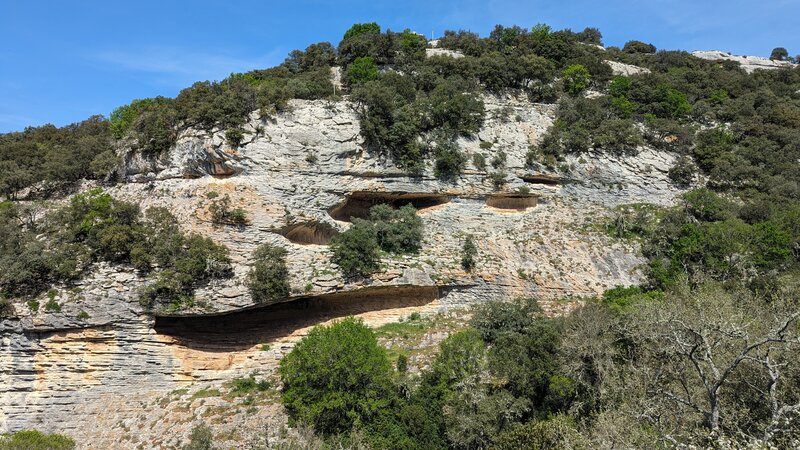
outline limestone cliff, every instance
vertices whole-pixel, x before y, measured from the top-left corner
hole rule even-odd
[[[136,292],[146,281],[129,267],[98,264],[76,288],[56,289],[60,312],[34,311],[22,302],[15,305],[19,319],[0,321],[0,431],[34,428],[71,434],[82,448],[167,448],[178,444],[199,417],[219,417],[222,398],[205,398],[197,393],[217,388],[226,380],[256,371],[267,377],[296,338],[314,324],[350,314],[362,315],[368,323],[380,324],[415,312],[455,311],[469,304],[522,295],[539,296],[552,311],[569,306],[557,299],[595,296],[610,287],[641,282],[641,258],[634,244],[618,242],[592,228],[615,205],[644,202],[670,205],[680,193],[665,176],[675,157],[643,147],[635,158],[598,153],[569,158],[562,171],[533,170],[525,166],[525,154],[553,122],[554,105],[533,104],[522,98],[486,96],[487,120],[477,137],[458,141],[467,156],[482,152],[488,161],[503,151],[507,184],[497,189],[484,170],[470,166],[454,184],[437,180],[430,169],[414,178],[364,149],[357,117],[347,99],[339,102],[292,100],[288,110],[268,119],[252,114],[241,147],[230,148],[221,129],[209,133],[191,129],[183,131],[172,151],[160,158],[145,158],[133,153],[125,154],[124,182],[109,189],[113,195],[146,206],[167,206],[186,228],[229,246],[234,264],[234,277],[198,291],[196,307],[179,313],[148,313],[137,303]],[[383,259],[383,270],[366,282],[346,283],[330,260],[326,241],[372,204],[382,202],[417,205],[426,231],[420,254]],[[258,308],[243,285],[253,250],[264,241],[287,247],[292,293],[289,303]],[[214,226],[209,218],[207,193],[228,194],[235,205],[246,210],[250,222],[243,227]],[[281,420],[277,401],[254,412],[243,409],[226,414],[216,430],[233,432],[245,426],[263,426]],[[460,268],[461,247],[466,236],[473,235],[478,246],[477,268],[470,274]],[[230,434],[231,446],[241,440]]]

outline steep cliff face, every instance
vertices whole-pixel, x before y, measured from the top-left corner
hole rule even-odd
[[[252,115],[241,147],[233,149],[225,141],[223,132],[183,131],[171,152],[157,160],[130,155],[125,159],[126,181],[110,189],[111,195],[148,206],[167,206],[185,229],[205,235],[230,247],[235,276],[197,291],[197,305],[179,313],[147,312],[138,304],[136,292],[146,281],[128,267],[100,264],[76,288],[56,290],[61,312],[34,311],[24,304],[15,304],[19,319],[0,321],[0,431],[35,428],[72,434],[83,448],[175,446],[198,418],[225,418],[217,425],[224,430],[282,420],[275,402],[255,411],[222,409],[223,398],[194,395],[257,370],[262,377],[273,373],[281,356],[312,325],[349,314],[361,315],[370,324],[384,323],[415,312],[456,311],[471,304],[522,295],[539,296],[552,311],[570,307],[559,298],[594,296],[610,287],[641,282],[641,258],[635,245],[615,241],[589,225],[603,219],[615,205],[644,202],[669,205],[680,193],[665,176],[675,157],[643,148],[637,156],[618,157],[601,153],[569,158],[567,172],[532,170],[525,166],[525,154],[553,122],[554,107],[516,98],[485,97],[487,119],[477,138],[460,138],[460,147],[470,157],[481,152],[489,162],[502,151],[506,161],[490,172],[505,171],[507,184],[497,189],[485,171],[471,166],[452,184],[434,178],[430,169],[418,177],[409,177],[391,163],[364,150],[356,114],[348,102],[292,101],[289,110],[267,120]],[[347,217],[359,215],[373,203],[416,204],[425,227],[424,245],[418,255],[384,258],[382,271],[366,281],[351,283],[341,278],[325,244],[333,234],[348,229]],[[254,304],[244,284],[254,248],[266,241],[287,248],[293,302],[264,308]],[[245,209],[250,220],[245,227],[213,226],[208,209],[210,192],[230,196],[233,205]],[[459,264],[465,236],[472,235],[479,249],[475,271],[466,274]]]

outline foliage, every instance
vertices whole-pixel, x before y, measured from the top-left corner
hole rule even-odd
[[[32,221],[21,227],[20,209],[14,204],[0,209],[0,261],[6,268],[0,275],[0,293],[12,297],[23,296],[34,297],[56,283],[68,283],[78,277],[92,262],[101,261],[130,264],[144,273],[152,272],[153,283],[144,288],[141,294],[142,303],[149,305],[158,300],[171,301],[190,297],[194,288],[216,278],[230,276],[230,262],[227,249],[206,238],[196,235],[186,235],[181,232],[174,216],[165,208],[149,208],[143,216],[136,205],[118,200],[100,189],[93,189],[72,197],[68,205],[54,211],[40,221]],[[60,307],[52,297],[45,307],[56,312]],[[36,235],[45,235],[47,239],[38,239]]]
[[[681,156],[676,161],[674,165],[668,170],[668,176],[677,186],[689,186],[694,181],[697,168],[691,159],[685,156]]]
[[[778,47],[773,49],[771,53],[769,58],[773,60],[776,60],[783,61],[788,59],[789,55],[788,51],[784,48],[782,47]]]
[[[74,449],[76,444],[73,439],[59,434],[45,434],[35,430],[24,430],[8,434],[0,435],[0,449],[5,450],[69,450]]]
[[[367,34],[378,34],[381,32],[381,28],[375,21],[370,23],[360,23],[352,25],[345,33],[343,39],[347,39],[355,37],[360,35]]]
[[[15,309],[13,305],[10,300],[0,296],[0,319],[9,318],[15,317],[16,313]]]
[[[421,247],[422,237],[422,221],[416,214],[416,209],[409,203],[397,209],[381,204],[371,207],[369,219],[375,232],[378,245],[383,251],[391,253],[417,253]]]
[[[347,76],[348,82],[352,85],[361,85],[369,81],[372,81],[377,79],[380,74],[373,58],[367,56],[356,58],[347,68]]]
[[[640,53],[651,54],[656,52],[656,48],[654,45],[646,43],[639,41],[633,40],[625,43],[623,47],[623,51],[627,53]]]
[[[226,140],[230,146],[234,148],[238,148],[241,144],[241,143],[244,138],[244,133],[241,128],[235,127],[237,128],[231,128],[227,130],[225,134]]]
[[[591,76],[586,67],[580,64],[576,64],[568,67],[563,71],[563,78],[565,91],[572,95],[576,95],[588,88]]]
[[[354,219],[350,228],[344,232],[334,236],[330,243],[332,254],[332,261],[337,264],[345,277],[366,277],[378,269],[379,253],[379,247],[375,231],[371,223],[362,219]]]
[[[99,116],[93,116],[85,121],[60,128],[49,125],[38,127],[30,127],[21,132],[0,134],[0,194],[13,199],[19,190],[36,183],[40,184],[39,188],[48,191],[65,183],[73,183],[82,178],[95,178],[95,173],[91,169],[91,163],[98,155],[111,149],[111,134],[106,120]]]
[[[327,326],[315,326],[281,361],[279,370],[283,384],[283,402],[291,418],[296,421],[303,421],[313,425],[318,432],[332,434],[349,430],[353,425],[367,423],[390,405],[392,400],[391,367],[385,350],[379,346],[373,332],[359,320],[348,318]]]
[[[422,220],[416,216],[416,209],[409,204],[398,209],[394,209],[387,205],[375,205],[370,210],[369,220],[355,219],[348,230],[334,237],[331,243],[332,259],[340,268],[345,277],[366,277],[378,268],[379,255],[377,251],[382,250],[389,253],[415,253],[419,251],[422,239]]]
[[[452,181],[460,176],[466,164],[467,160],[466,156],[460,151],[457,144],[450,140],[438,140],[435,150],[434,175],[439,178],[446,181]]]
[[[200,423],[192,428],[189,443],[184,448],[184,450],[213,450],[213,435],[211,429],[204,423]]]
[[[209,207],[213,223],[219,225],[237,225],[241,226],[247,224],[247,213],[241,208],[231,208],[231,203],[230,196],[227,194],[220,198],[213,199]]]
[[[247,286],[254,301],[258,303],[270,302],[285,298],[289,295],[288,270],[286,263],[287,250],[265,242],[254,251],[254,262],[247,276]]]
[[[461,266],[465,271],[470,272],[475,268],[476,263],[475,258],[477,255],[477,248],[471,235],[467,237],[464,242],[462,249]]]

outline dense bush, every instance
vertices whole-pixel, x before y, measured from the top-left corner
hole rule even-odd
[[[446,181],[452,181],[459,177],[463,171],[467,161],[467,157],[459,150],[458,146],[455,142],[448,140],[438,140],[434,153],[435,154],[434,169],[434,175],[439,178]]]
[[[258,303],[271,302],[285,298],[289,295],[288,271],[286,263],[287,250],[279,247],[266,243],[258,247],[254,254],[254,262],[248,274],[247,281],[248,288],[254,301]]]
[[[366,277],[378,269],[379,257],[379,247],[375,230],[370,222],[360,219],[354,219],[350,228],[346,231],[335,236],[330,243],[332,253],[332,261],[337,264],[345,277]]]
[[[656,47],[651,44],[646,43],[639,41],[633,40],[625,43],[623,47],[623,51],[629,53],[656,53]]]
[[[361,85],[369,81],[372,81],[377,79],[380,74],[373,58],[367,56],[357,58],[350,64],[348,65],[347,72],[347,76],[348,82],[352,85]]]
[[[588,70],[582,64],[576,64],[568,67],[562,72],[565,91],[572,95],[576,95],[582,92],[589,87],[591,76]]]
[[[5,450],[70,450],[74,449],[76,444],[73,439],[59,434],[45,434],[35,430],[25,430],[12,433],[0,435],[0,449]]]
[[[391,253],[415,253],[419,251],[422,240],[422,221],[416,214],[416,209],[409,204],[398,209],[394,209],[387,205],[378,204],[370,208],[369,220],[359,219],[354,219],[350,229],[334,237],[330,244],[333,254],[333,262],[339,265],[345,277],[363,277],[367,276],[378,268],[379,257],[379,250]]]
[[[378,345],[374,333],[359,320],[348,318],[328,326],[315,326],[281,361],[279,370],[283,386],[282,398],[291,419],[312,424],[317,431],[328,435],[350,430],[352,426],[368,423],[391,405],[393,394],[391,378],[391,366],[384,349]]]
[[[82,122],[59,128],[49,125],[28,128],[21,132],[0,134],[0,195],[13,198],[18,190],[40,182],[40,188],[54,188],[63,183],[71,183],[83,178],[95,178],[96,174],[90,166],[98,155],[109,152],[112,147],[112,138],[108,122],[101,117],[95,116]]]

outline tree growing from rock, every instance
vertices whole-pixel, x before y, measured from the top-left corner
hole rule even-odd
[[[288,270],[286,262],[287,249],[266,243],[258,247],[254,254],[255,261],[248,274],[247,283],[250,294],[256,303],[270,303],[288,297],[290,290],[288,280]]]

